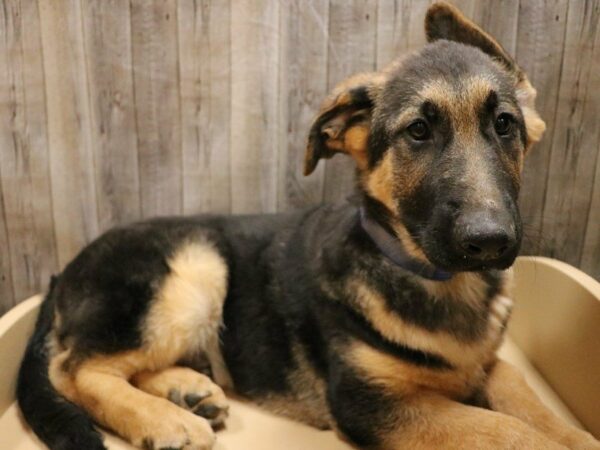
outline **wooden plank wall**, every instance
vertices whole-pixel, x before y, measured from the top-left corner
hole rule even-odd
[[[355,72],[381,69],[398,55],[423,46],[422,20],[429,0],[178,0],[0,0],[0,313],[45,286],[50,275],[64,266],[84,244],[111,226],[154,215],[205,212],[274,212],[343,198],[353,186],[353,163],[339,156],[320,166],[310,178],[301,176],[306,132],[322,99],[335,84]],[[538,106],[548,125],[547,135],[527,159],[522,204],[527,236],[523,252],[549,255],[568,261],[600,279],[600,33],[600,0],[455,0],[456,4],[498,38],[526,69],[539,93]]]

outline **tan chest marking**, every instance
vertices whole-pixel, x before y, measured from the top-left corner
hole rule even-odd
[[[407,396],[428,392],[435,392],[451,398],[461,399],[469,396],[473,389],[483,381],[485,374],[483,368],[479,367],[472,369],[440,369],[423,367],[407,362],[369,346],[361,342],[356,342],[351,345],[348,355],[349,363],[359,370],[362,376],[367,382],[377,384],[398,395]]]
[[[509,316],[513,301],[502,292],[491,301],[487,318],[487,331],[484,337],[470,342],[461,341],[449,332],[445,331],[430,331],[406,321],[401,316],[389,309],[385,300],[380,294],[363,283],[353,282],[350,287],[355,294],[364,317],[369,321],[372,326],[388,340],[420,350],[440,355],[450,362],[453,366],[461,368],[469,368],[486,363],[493,358],[496,350],[500,343],[506,322]],[[486,285],[478,276],[471,274],[465,274],[465,279],[452,281],[458,285],[452,286],[441,286],[446,283],[434,282],[427,282],[427,289],[431,289],[430,294],[437,296],[442,302],[445,295],[459,295],[464,301],[472,303],[481,302],[485,293]]]

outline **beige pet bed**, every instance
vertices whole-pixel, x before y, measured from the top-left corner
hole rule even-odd
[[[501,350],[501,355],[521,368],[532,386],[550,408],[566,420],[590,431],[600,438],[600,283],[567,264],[552,259],[524,257],[516,262],[515,312],[509,330],[510,337]],[[231,410],[226,429],[218,433],[217,450],[307,450],[332,450],[351,449],[331,432],[319,431],[303,425],[268,414],[247,403],[231,400]],[[0,450],[27,450],[44,448],[23,422],[14,399],[15,382],[19,364],[38,311],[40,300],[39,295],[18,305],[0,319]],[[133,448],[106,432],[106,443],[110,449],[128,449]]]

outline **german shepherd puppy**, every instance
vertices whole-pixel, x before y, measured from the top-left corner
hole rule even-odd
[[[210,449],[216,440],[212,427],[222,424],[228,412],[222,387],[228,387],[271,410],[322,428],[332,428],[357,447],[368,449],[514,448],[521,449],[600,448],[591,435],[566,425],[544,407],[513,368],[495,357],[511,308],[507,272],[519,250],[522,232],[517,202],[524,157],[546,128],[534,108],[535,92],[522,70],[495,40],[451,6],[442,2],[431,7],[424,22],[429,44],[379,73],[357,75],[339,85],[325,102],[310,131],[304,173],[311,174],[320,159],[344,152],[356,161],[358,197],[345,204],[320,206],[300,213],[236,217],[208,216],[157,219],[111,230],[83,250],[51,284],[20,371],[17,396],[24,416],[38,436],[52,449],[104,449],[96,422],[138,446],[148,449]],[[196,369],[210,365],[210,377]]]

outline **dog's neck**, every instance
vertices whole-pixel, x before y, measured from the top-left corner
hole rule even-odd
[[[360,207],[360,222],[363,229],[383,254],[398,266],[417,275],[430,280],[439,281],[446,281],[452,278],[453,274],[417,260],[408,253],[399,239],[391,234],[375,220],[371,218],[364,207]]]

